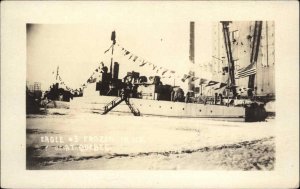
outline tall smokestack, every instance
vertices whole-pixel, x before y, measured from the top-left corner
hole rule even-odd
[[[194,55],[195,57],[195,24],[192,20],[190,23],[190,39],[189,54],[189,58],[190,62],[194,64],[195,63],[194,59],[195,59]],[[193,83],[192,78],[190,78],[188,82],[188,90],[190,91],[194,91],[194,81]],[[195,75],[194,71],[190,70],[189,73],[192,77],[193,76]]]
[[[189,55],[189,59],[193,64],[194,62],[194,57],[195,41],[195,24],[194,22],[190,22],[190,42]]]

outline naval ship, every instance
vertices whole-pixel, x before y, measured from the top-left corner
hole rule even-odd
[[[205,64],[200,64],[199,69],[201,75],[201,71],[211,72],[212,76],[211,80],[205,79],[198,79],[202,76],[196,77],[194,69],[190,71],[187,79],[188,91],[185,95],[183,91],[179,86],[174,86],[166,84],[162,84],[160,76],[155,76],[148,78],[137,72],[128,72],[124,79],[119,79],[119,70],[120,64],[111,58],[110,69],[105,66],[101,67],[101,75],[96,81],[90,82],[88,87],[84,89],[82,97],[74,98],[70,103],[70,109],[85,110],[104,115],[111,113],[131,113],[136,116],[160,116],[194,118],[206,118],[249,122],[264,121],[270,112],[275,113],[273,109],[267,112],[266,108],[269,104],[273,105],[275,101],[274,70],[275,63],[274,54],[274,22],[265,21],[241,22],[222,21],[214,24],[213,31],[213,37],[214,41],[212,62]],[[189,57],[191,62],[194,63],[194,48],[195,23],[190,21],[190,42]],[[114,30],[111,37],[112,43],[111,50],[112,56],[116,43],[116,35]],[[89,93],[94,95],[85,95]]]

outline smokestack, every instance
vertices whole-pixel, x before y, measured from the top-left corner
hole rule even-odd
[[[192,20],[192,22],[190,22],[190,39],[189,58],[190,62],[194,64],[195,62],[194,60],[195,56],[194,58],[195,52],[195,24]],[[190,78],[188,82],[188,90],[190,91],[194,91],[194,81],[193,83],[192,78]],[[189,73],[192,77],[193,76],[195,75],[194,71],[190,70]]]
[[[118,62],[114,62],[113,73],[112,77],[115,81],[116,80],[118,79],[119,71],[119,63]]]
[[[195,41],[195,24],[194,22],[190,22],[190,42],[189,55],[189,59],[193,64],[194,62],[194,57]]]

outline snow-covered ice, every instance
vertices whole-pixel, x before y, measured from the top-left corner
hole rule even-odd
[[[248,123],[219,121],[203,119],[156,117],[137,117],[130,115],[102,115],[85,112],[74,113],[69,113],[65,115],[27,115],[27,169],[34,169],[206,169],[221,169],[258,170],[262,169],[271,170],[274,166],[275,141],[274,134],[275,120],[271,119],[265,122]]]

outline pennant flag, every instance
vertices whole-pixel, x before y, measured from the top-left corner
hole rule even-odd
[[[170,73],[175,74],[176,72],[171,70]]]
[[[126,51],[125,56],[129,54],[131,53],[128,51]]]
[[[244,68],[237,70],[237,72],[235,78],[236,79],[238,79],[246,77],[251,75],[256,74],[256,68],[255,63],[253,63]]]
[[[155,70],[157,66],[153,65],[153,70]]]
[[[133,60],[135,62],[137,60],[138,56],[135,56]]]
[[[200,78],[198,77],[192,77],[192,79],[190,80],[194,81]]]
[[[182,82],[186,82],[184,81],[192,76],[185,74],[184,74],[183,78],[181,80]]]
[[[163,71],[162,74],[163,75],[169,70],[167,69]]]
[[[97,72],[98,72],[98,69],[94,70]]]
[[[207,79],[205,79],[201,78],[199,84],[199,85],[206,84],[207,83]]]
[[[146,63],[147,65],[147,62],[143,60],[142,64],[138,65],[141,67],[145,65]]]
[[[219,83],[220,82],[213,81],[209,81],[207,85],[205,87],[211,86]]]
[[[131,59],[133,55],[132,54],[129,58],[129,61]]]

